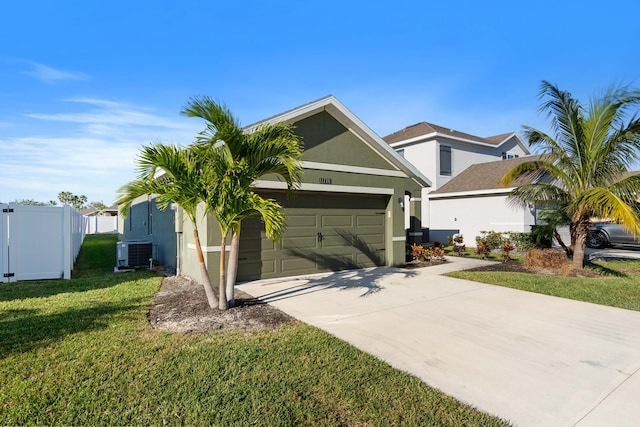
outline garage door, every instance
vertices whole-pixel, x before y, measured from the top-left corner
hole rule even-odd
[[[324,193],[312,194],[299,194],[289,200],[282,193],[269,193],[262,196],[276,199],[283,206],[286,217],[287,228],[283,238],[276,243],[266,238],[263,225],[259,220],[244,220],[241,235],[238,275],[238,281],[289,276],[327,271],[333,271],[382,265],[385,261],[385,211],[388,198],[383,196],[328,194]]]

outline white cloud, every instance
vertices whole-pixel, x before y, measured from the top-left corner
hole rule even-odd
[[[88,80],[89,76],[83,73],[75,71],[66,71],[60,70],[31,61],[21,61],[31,66],[30,70],[25,72],[25,74],[32,76],[40,80],[48,83],[65,80]]]
[[[31,129],[30,135],[0,138],[0,155],[3,159],[3,172],[0,176],[0,201],[12,201],[16,199],[31,198],[44,201],[55,199],[60,191],[69,191],[87,196],[90,201],[99,200],[110,203],[115,199],[118,188],[135,178],[135,159],[141,146],[155,141],[188,144],[204,126],[201,121],[186,118],[163,116],[143,107],[98,99],[79,98],[66,101],[76,103],[80,110],[76,112],[53,112],[29,114],[27,126]]]

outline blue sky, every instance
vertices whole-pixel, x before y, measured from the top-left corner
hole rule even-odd
[[[55,200],[59,191],[69,191],[109,205],[116,197],[118,188],[135,177],[134,160],[140,146],[153,141],[189,144],[204,124],[178,114],[191,95],[207,95],[226,102],[245,126],[332,93],[381,137],[422,120],[482,136],[520,130],[524,124],[546,129],[547,121],[538,113],[540,80],[549,80],[584,100],[615,83],[640,84],[640,56],[636,52],[640,38],[639,5],[636,1],[537,1],[533,2],[475,1],[441,2],[415,1],[382,2],[326,0],[322,2],[276,1],[30,1],[4,3],[0,15],[0,202],[29,198],[42,201]]]

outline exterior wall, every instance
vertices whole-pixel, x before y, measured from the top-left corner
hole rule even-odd
[[[436,240],[446,241],[446,236],[440,236],[439,230],[458,230],[463,234],[466,246],[475,246],[475,238],[480,235],[480,231],[495,231],[502,232],[506,231],[525,232],[531,231],[530,225],[535,225],[534,210],[515,207],[508,204],[506,195],[492,195],[494,196],[433,199],[429,200],[430,210],[430,240]]]
[[[434,191],[441,187],[457,175],[473,164],[482,163],[500,160],[503,152],[524,157],[526,153],[513,137],[511,140],[495,148],[462,143],[443,139],[438,139],[423,141],[409,145],[394,144],[394,148],[404,150],[404,157],[431,181],[433,185],[428,191]],[[440,175],[439,155],[440,145],[451,147],[452,167],[451,177]]]
[[[151,242],[153,247],[152,255],[155,260],[162,265],[172,268],[177,268],[177,263],[176,259],[177,253],[176,237],[175,228],[175,212],[170,209],[163,211],[157,208],[157,204],[153,197],[149,197],[143,196],[134,201],[126,217],[122,220],[121,238],[124,240],[141,240]]]
[[[426,187],[421,189],[421,201],[420,216],[422,220],[422,228],[434,228],[430,219],[432,210],[429,205],[428,193],[436,190],[451,180],[455,176],[474,164],[501,160],[503,152],[513,155],[523,156],[527,155],[524,150],[517,142],[516,138],[514,137],[499,147],[493,148],[461,143],[443,139],[436,139],[418,142],[410,145],[394,144],[394,149],[403,151],[403,156],[432,182],[432,187]],[[439,174],[440,168],[440,145],[451,147],[452,167],[451,176],[444,176]]]

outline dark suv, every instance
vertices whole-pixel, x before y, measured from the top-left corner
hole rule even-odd
[[[586,241],[586,245],[591,248],[600,248],[611,245],[640,245],[640,240],[637,239],[622,226],[615,223],[593,223],[590,233]]]

